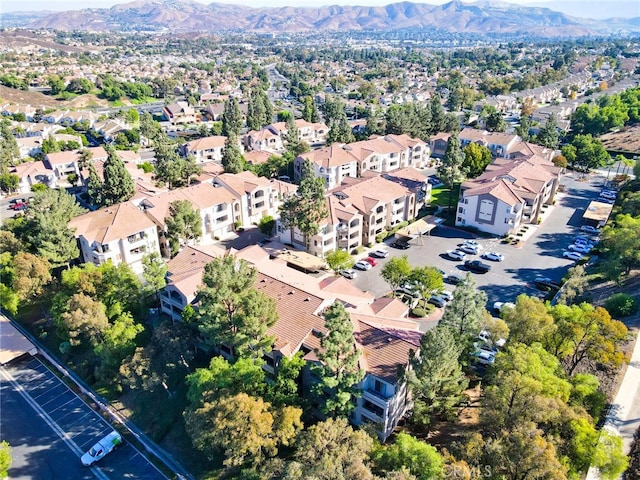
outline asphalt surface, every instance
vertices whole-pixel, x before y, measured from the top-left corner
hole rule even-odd
[[[166,479],[130,442],[125,441],[122,446],[106,456],[93,467],[83,467],[79,459],[89,448],[114,428],[86,404],[43,364],[36,358],[27,356],[0,367],[0,418],[1,424],[0,437],[11,445],[14,462],[8,473],[11,479],[82,479],[86,478],[111,479]]]
[[[397,250],[390,246],[391,240],[387,240],[386,245],[377,245],[372,249],[383,248],[391,252],[388,258],[379,260],[377,266],[368,271],[359,271],[356,279],[352,280],[356,286],[379,297],[389,292],[390,288],[380,275],[381,267],[391,258],[406,254],[412,266],[434,266],[443,270],[447,274],[467,275],[462,262],[450,260],[443,254],[447,250],[454,249],[466,239],[475,239],[482,247],[481,253],[485,251],[495,251],[503,254],[505,258],[503,262],[482,261],[492,266],[491,271],[485,274],[471,274],[479,288],[486,292],[488,298],[487,307],[491,308],[495,301],[514,302],[519,294],[533,295],[542,297],[546,294],[537,289],[533,284],[535,277],[541,275],[558,282],[575,262],[562,258],[562,253],[580,231],[583,213],[591,200],[597,199],[604,178],[596,174],[583,180],[568,174],[561,179],[566,189],[558,198],[556,205],[552,207],[542,224],[528,227],[534,231],[524,243],[518,247],[501,243],[500,238],[484,238],[453,227],[439,226],[432,231],[430,235],[411,240],[412,247],[407,250]],[[467,259],[476,260],[480,255],[467,255]],[[444,285],[449,290],[454,290],[453,285]]]

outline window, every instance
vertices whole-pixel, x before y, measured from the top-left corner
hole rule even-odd
[[[376,209],[376,213],[381,213],[383,210],[383,206],[380,206]]]
[[[381,381],[376,379],[375,381],[374,379],[374,391],[383,395],[384,395],[385,391],[385,386]]]
[[[256,202],[255,207],[256,209],[264,207],[265,203],[266,202],[262,201],[257,203]]]
[[[220,204],[216,206],[215,211],[217,212],[221,212],[224,208],[225,207],[224,204]]]
[[[457,222],[461,222],[462,221],[462,217],[457,217]]]
[[[256,192],[254,196],[256,197],[254,198],[259,198],[264,196],[264,191],[260,190]]]
[[[363,402],[363,407],[371,412],[375,414],[379,417],[382,417],[384,414],[384,409],[381,407],[367,400],[365,400],[364,404]]]
[[[458,213],[463,214],[464,212],[464,211],[463,207],[459,207],[458,212]]]
[[[494,202],[485,198],[484,200],[481,200],[478,215],[479,219],[489,222],[493,221],[493,214]]]

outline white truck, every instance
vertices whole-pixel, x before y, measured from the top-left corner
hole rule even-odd
[[[122,443],[122,438],[120,434],[114,430],[108,434],[94,445],[81,457],[81,461],[84,466],[90,466],[101,459],[112,451]]]

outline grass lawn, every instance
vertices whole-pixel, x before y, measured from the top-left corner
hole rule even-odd
[[[431,193],[431,200],[430,204],[445,207],[449,205],[450,188],[445,186],[441,186],[433,189]],[[451,196],[451,205],[455,207],[459,196],[460,185],[456,184],[453,189],[453,193]]]

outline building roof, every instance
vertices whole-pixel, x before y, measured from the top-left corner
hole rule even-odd
[[[328,147],[303,153],[298,157],[310,161],[318,166],[326,169],[351,163],[358,162],[359,159],[343,144],[333,144]]]
[[[226,136],[208,136],[188,142],[185,146],[187,152],[194,152],[213,149],[218,148],[223,148],[225,144],[226,140]]]
[[[228,173],[224,173],[216,177],[216,180],[219,180],[230,189],[240,196],[254,191],[258,188],[264,188],[271,187],[271,183],[266,177],[259,177],[249,170],[234,174]]]
[[[254,150],[256,151],[251,151],[243,154],[246,162],[253,165],[257,165],[267,163],[272,154],[271,152],[259,150]]]
[[[75,231],[75,236],[83,236],[89,243],[96,242],[103,244],[116,240],[122,239],[150,228],[155,228],[153,221],[131,202],[124,202],[105,208],[83,214],[72,219],[69,224],[70,228]]]
[[[368,213],[380,203],[386,204],[398,198],[412,193],[404,187],[380,176],[376,176],[351,185],[338,187],[331,192],[335,194],[338,192],[341,199],[345,205],[351,204],[362,213]]]

